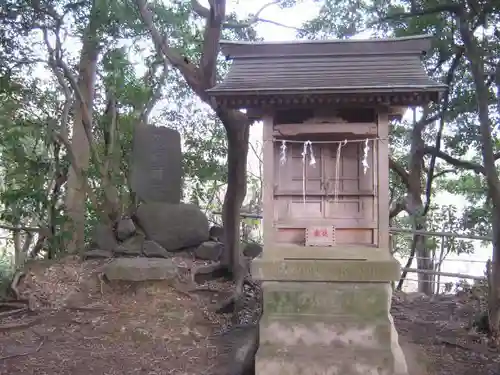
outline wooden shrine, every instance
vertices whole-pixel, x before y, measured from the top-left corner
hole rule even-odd
[[[390,282],[399,278],[400,265],[389,253],[389,128],[391,119],[402,116],[408,106],[421,106],[438,99],[445,86],[431,80],[423,68],[420,57],[430,48],[430,37],[424,36],[390,39],[323,41],[299,41],[283,43],[222,43],[222,52],[233,62],[226,78],[209,92],[219,106],[246,110],[250,116],[263,122],[264,160],[263,212],[264,242],[263,256],[252,264],[252,276],[263,281],[264,313],[260,326],[260,344],[256,364],[257,375],[333,374],[352,375],[405,375],[407,369],[389,312],[391,293]]]

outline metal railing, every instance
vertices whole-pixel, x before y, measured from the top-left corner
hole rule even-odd
[[[403,235],[412,236],[416,234],[421,236],[432,237],[451,238],[481,241],[492,241],[492,238],[487,236],[473,235],[469,235],[447,232],[427,231],[406,229],[393,227],[389,227],[389,232],[394,235]],[[453,278],[459,280],[464,280],[481,281],[485,279],[485,276],[480,276],[453,272],[449,272],[434,270],[423,270],[415,268],[402,268],[402,271],[406,271],[407,273],[422,274],[437,276],[445,278]],[[483,260],[445,259],[441,263],[457,262],[466,263],[474,263],[486,265],[487,261]],[[239,214],[243,218],[258,219],[262,219],[262,214],[246,213],[243,212]],[[438,284],[438,290],[442,284],[443,285],[447,284],[451,281],[439,279],[441,280],[428,280],[429,283]],[[434,258],[424,258],[416,256],[413,258],[415,262],[422,259],[437,260]],[[408,279],[407,277],[405,281],[412,282],[418,282],[418,279]],[[221,215],[221,212],[213,212],[214,215]]]

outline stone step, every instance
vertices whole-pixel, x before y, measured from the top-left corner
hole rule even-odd
[[[395,352],[389,349],[366,349],[340,348],[332,346],[328,347],[317,345],[306,347],[283,348],[274,346],[261,344],[256,357],[256,375],[407,375],[407,369],[405,360],[401,351]]]
[[[275,345],[287,348],[294,346],[308,347],[317,345],[373,349],[382,348],[390,348],[392,342],[397,341],[397,333],[389,316],[384,320],[374,322],[340,321],[334,317],[280,316],[265,316],[260,320],[260,345]]]
[[[392,291],[390,284],[386,283],[337,283],[315,282],[263,282],[264,313],[268,315],[320,315],[343,316],[352,320],[367,321],[374,321],[386,318],[390,310]]]

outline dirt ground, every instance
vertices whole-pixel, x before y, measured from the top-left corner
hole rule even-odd
[[[500,375],[500,352],[496,349],[489,346],[486,337],[475,332],[471,328],[471,323],[475,313],[475,304],[468,298],[462,298],[452,295],[445,295],[429,298],[416,294],[416,298],[397,293],[393,298],[392,313],[399,336],[400,342],[406,355],[409,369],[412,375]]]
[[[20,295],[30,298],[30,311],[20,309],[14,314],[0,311],[0,374],[49,375],[86,375],[90,373],[107,375],[130,374],[167,375],[234,375],[227,371],[227,351],[217,333],[228,325],[228,316],[215,315],[209,306],[227,296],[230,285],[215,282],[210,289],[218,288],[218,293],[208,292],[187,294],[162,283],[108,285],[98,278],[102,261],[88,261],[82,264],[77,259],[69,258],[52,266],[40,265],[33,266],[19,288]],[[412,299],[396,294],[393,305],[393,314],[403,348],[407,354],[411,375],[500,375],[500,353],[490,349],[480,336],[470,334],[465,327],[469,324],[471,311],[467,304],[459,302],[456,297],[443,297],[435,301],[420,298]],[[193,264],[184,264],[187,271]]]

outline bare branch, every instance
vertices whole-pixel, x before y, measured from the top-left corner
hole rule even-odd
[[[159,81],[150,98],[144,107],[140,115],[140,119],[146,124],[150,115],[155,106],[160,99],[162,95],[162,90],[164,86],[166,79],[167,79],[168,71],[165,67],[159,79]]]
[[[49,56],[49,66],[53,71],[67,96],[68,87],[65,82],[65,78],[68,81],[83,109],[82,113],[82,117],[83,126],[89,146],[93,160],[100,172],[104,188],[105,197],[108,209],[114,210],[116,205],[116,191],[113,187],[95,146],[92,140],[92,119],[88,105],[81,91],[76,78],[62,58],[61,49],[61,45],[59,35],[59,29],[56,29],[56,50],[52,47],[49,41],[47,29],[43,29],[43,33]],[[77,173],[76,158],[73,158],[70,163]],[[63,139],[69,142],[66,134],[63,134]],[[59,67],[62,70],[63,74],[59,71]],[[82,171],[79,174],[83,176]],[[97,203],[96,199],[93,203]]]
[[[461,4],[457,2],[450,1],[449,3],[437,5],[435,7],[431,7],[427,9],[413,9],[409,12],[396,13],[385,17],[370,24],[370,28],[374,26],[378,23],[389,21],[400,21],[405,19],[445,12],[450,13],[457,14],[461,9]]]
[[[484,174],[484,167],[479,164],[469,161],[458,159],[451,156],[442,151],[436,152],[435,147],[427,146],[422,150],[424,154],[431,154],[436,153],[437,157],[456,167],[473,171],[480,174]]]
[[[263,164],[262,153],[257,152],[257,151],[254,145],[250,142],[249,145],[253,152],[256,158],[258,159],[259,165],[261,165]]]
[[[426,202],[424,207],[423,214],[425,217],[430,207],[432,183],[433,183],[435,166],[438,152],[440,151],[442,134],[444,130],[445,120],[445,114],[449,106],[450,86],[453,81],[455,73],[464,54],[464,49],[460,49],[456,54],[447,73],[445,83],[447,88],[443,97],[442,104],[440,123],[436,139],[435,151],[432,155],[427,175],[426,188]]]
[[[24,257],[27,254],[33,240],[33,234],[32,232],[28,232],[27,231],[26,236],[22,249],[22,253]]]
[[[209,100],[208,96],[205,92],[205,88],[202,87],[200,78],[200,70],[194,65],[188,62],[176,51],[167,44],[167,40],[161,36],[158,30],[154,25],[152,13],[147,4],[146,0],[135,0],[142,19],[152,36],[153,41],[157,50],[169,64],[178,69],[183,76],[190,87],[205,101]]]
[[[265,23],[274,25],[282,28],[289,29],[299,32],[301,32],[305,31],[305,30],[299,27],[292,26],[281,23],[276,21],[263,18],[257,18],[257,19],[244,23],[235,23],[231,25],[232,30],[233,29],[240,28],[244,28],[252,26],[252,24],[261,23]],[[228,28],[230,27],[225,27]]]
[[[75,172],[78,177],[82,182],[85,189],[93,205],[97,208],[99,207],[97,198],[92,189],[87,178],[85,177],[84,172],[79,166],[70,144],[69,140],[64,137],[59,133],[54,133],[53,135],[54,139],[65,146],[70,163]],[[105,222],[109,222],[109,218],[107,214],[101,210],[97,210],[99,214],[101,214],[102,218]]]
[[[291,29],[298,31],[302,31],[302,29],[296,27],[283,24],[279,22],[263,18],[260,17],[264,10],[272,6],[280,4],[280,0],[276,0],[265,4],[254,14],[252,14],[248,20],[240,22],[236,22],[224,21],[222,25],[222,29],[241,29],[250,27],[260,22],[265,23],[272,24],[281,27]],[[194,12],[199,16],[206,19],[210,17],[210,10],[202,5],[196,0],[191,0],[192,7]]]
[[[400,213],[405,210],[405,205],[404,200],[402,200],[398,202],[390,209],[389,218],[391,219],[395,217]]]
[[[17,226],[13,226],[4,224],[0,224],[0,229],[9,230],[15,232],[19,232],[21,231],[35,233],[43,233],[48,231],[48,229],[46,228],[35,227]]]
[[[107,176],[111,171],[111,162],[113,158],[115,153],[117,126],[117,106],[116,99],[113,93],[108,92],[109,99],[108,100],[108,104],[105,115],[110,120],[108,128],[103,131],[108,135],[105,137],[107,149],[106,152],[106,158],[104,162],[104,172]]]
[[[202,72],[202,77],[201,77],[205,89],[213,87],[216,83],[216,70],[217,58],[219,50],[219,45],[222,29],[222,24],[226,15],[226,0],[214,0],[210,2],[210,8],[208,17],[206,19],[206,23],[204,33],[204,39],[200,64],[200,68]]]
[[[453,168],[455,169],[446,169],[441,171],[434,174],[434,179],[438,178],[450,173],[456,173],[458,172],[457,169]]]
[[[409,174],[400,164],[396,162],[393,158],[389,157],[389,166],[400,178],[402,182],[406,187],[408,190],[409,188]]]
[[[191,0],[191,5],[193,9],[194,12],[199,16],[203,18],[208,18],[209,16],[209,9],[208,9],[202,5],[199,1],[195,0]]]

